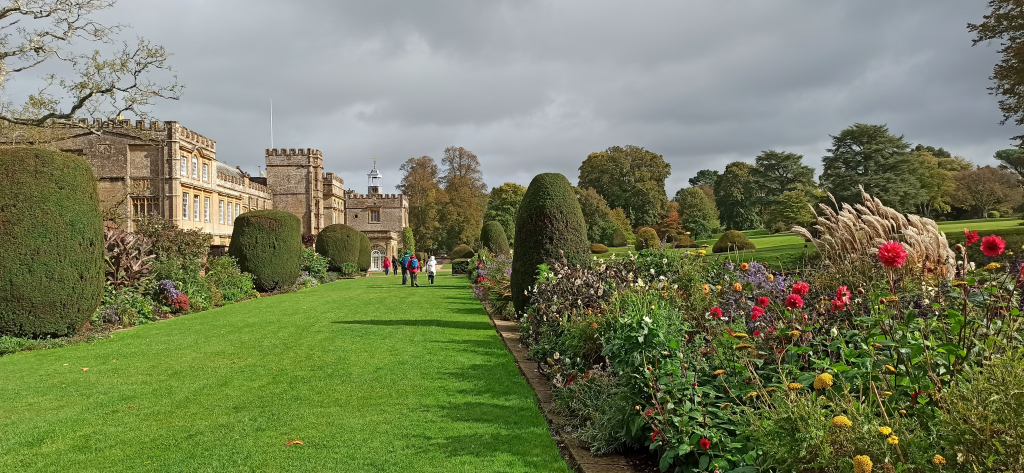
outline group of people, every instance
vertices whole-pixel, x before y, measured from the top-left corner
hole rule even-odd
[[[409,282],[411,287],[419,287],[417,280],[417,275],[421,270],[425,270],[430,284],[433,284],[436,273],[436,259],[431,255],[425,265],[425,268],[421,267],[421,263],[415,255],[408,250],[400,260],[396,255],[390,258],[385,258],[382,263],[383,270],[386,276],[391,272],[396,275],[401,268],[403,286]]]

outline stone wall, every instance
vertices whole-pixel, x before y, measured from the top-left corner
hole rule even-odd
[[[305,149],[266,149],[267,185],[273,194],[274,208],[290,212],[301,219],[303,234],[317,234],[323,227],[323,177],[322,154],[319,150]]]

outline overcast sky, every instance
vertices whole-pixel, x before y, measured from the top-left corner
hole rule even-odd
[[[723,169],[729,161],[752,161],[761,150],[774,149],[804,154],[806,163],[818,167],[833,134],[854,123],[884,124],[911,142],[939,146],[983,165],[1020,130],[1001,125],[996,100],[986,91],[998,44],[972,46],[966,23],[979,21],[985,12],[985,1],[730,1],[492,1],[184,0],[123,0],[105,16],[132,25],[127,37],[143,36],[175,53],[172,62],[186,88],[181,101],[160,103],[153,111],[217,141],[217,159],[255,174],[270,143],[269,99],[274,100],[274,143],[277,147],[322,149],[326,169],[344,176],[347,186],[362,191],[374,155],[390,189],[401,178],[398,168],[407,158],[428,155],[439,161],[446,146],[462,146],[479,155],[488,187],[512,180],[526,185],[537,172],[561,172],[575,184],[580,163],[589,153],[617,145],[638,145],[663,155],[673,168],[666,187],[670,196],[701,168]]]

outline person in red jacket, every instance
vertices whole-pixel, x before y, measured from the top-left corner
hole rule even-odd
[[[382,267],[386,276],[387,276],[391,267],[391,261],[389,257],[384,257],[382,263]]]
[[[408,262],[408,269],[410,276],[410,287],[418,287],[417,278],[417,274],[419,271],[419,262],[415,255],[412,255]]]

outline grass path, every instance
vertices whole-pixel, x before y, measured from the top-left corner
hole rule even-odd
[[[462,277],[441,276],[434,287],[408,288],[396,278],[375,277],[343,281],[139,327],[95,344],[16,354],[0,358],[0,463],[2,471],[211,471],[454,472],[569,472],[536,406],[535,398]],[[286,440],[302,439],[303,446],[285,446]]]

